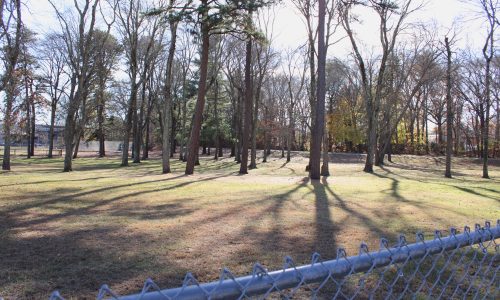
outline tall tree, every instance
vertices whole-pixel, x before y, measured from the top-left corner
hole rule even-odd
[[[54,140],[54,130],[58,105],[64,94],[69,83],[69,79],[66,75],[67,64],[65,58],[66,57],[64,43],[61,35],[57,33],[49,33],[44,39],[41,44],[39,55],[41,74],[41,78],[44,89],[50,98],[50,120],[48,142],[49,142],[48,153],[49,158],[53,158]]]
[[[141,100],[145,101],[144,96],[145,86],[151,71],[152,62],[156,59],[159,49],[156,45],[157,41],[160,40],[163,34],[164,28],[156,17],[152,20],[147,18],[148,6],[143,4],[144,2],[137,0],[119,0],[115,11],[118,22],[117,28],[120,34],[125,51],[127,67],[127,73],[129,78],[130,92],[123,135],[122,154],[121,166],[128,166],[130,143],[131,136],[133,138],[134,146],[132,150],[135,164],[140,162],[140,148],[142,140],[139,128],[138,106],[139,92],[142,86],[142,96]]]
[[[71,75],[70,76],[70,89],[64,133],[65,152],[64,167],[64,172],[68,172],[72,171],[72,157],[75,144],[80,138],[80,134],[77,134],[76,126],[78,110],[88,95],[93,73],[92,65],[93,41],[93,37],[97,16],[96,18],[99,0],[85,0],[82,5],[77,1],[74,2],[74,9],[77,15],[64,15],[54,4],[52,0],[49,0],[57,15],[62,31],[64,42],[67,52]]]
[[[259,128],[258,124],[259,114],[259,110],[262,99],[261,98],[263,83],[269,75],[270,72],[277,67],[277,51],[272,47],[273,37],[273,18],[276,16],[272,13],[272,9],[267,9],[260,12],[257,19],[258,23],[258,27],[262,32],[265,37],[265,40],[257,40],[255,44],[255,53],[254,88],[255,93],[254,98],[253,114],[251,138],[251,151],[249,168],[253,169],[257,167],[256,161],[257,159],[257,133]]]
[[[109,33],[97,29],[95,32],[94,42],[98,45],[94,56],[96,65],[95,70],[95,103],[97,114],[97,125],[96,136],[99,143],[99,157],[103,157],[106,156],[105,143],[105,137],[106,135],[104,125],[105,125],[107,101],[106,100],[107,96],[106,93],[107,85],[111,79],[112,71],[117,65],[119,56],[121,53],[122,49],[116,38]]]
[[[447,141],[446,152],[446,164],[445,177],[450,178],[452,177],[451,170],[451,159],[453,148],[453,106],[451,92],[452,87],[451,84],[452,53],[449,39],[446,36],[445,40],[446,54],[447,61],[446,84],[446,95],[447,123]]]
[[[189,143],[185,173],[187,175],[193,174],[197,156],[199,149],[201,127],[203,110],[205,105],[205,100],[208,68],[208,64],[210,41],[210,33],[211,25],[209,21],[209,0],[201,0],[201,4],[199,8],[199,18],[201,21],[200,27],[201,43],[200,68],[197,99],[195,109]]]
[[[168,17],[167,15],[170,32],[170,45],[168,51],[168,55],[165,69],[164,96],[162,110],[163,119],[162,148],[162,172],[165,174],[171,172],[170,167],[171,145],[171,123],[172,125],[171,114],[172,98],[173,66],[176,48],[177,38],[177,29],[181,16],[184,12],[184,10],[191,2],[190,0],[183,9],[176,14],[173,14],[172,9],[176,4],[176,0],[170,0],[169,7],[171,9],[167,9]]]
[[[422,3],[412,8],[412,0],[391,1],[387,0],[382,1],[370,0],[359,1],[351,0],[342,2],[340,15],[341,21],[350,41],[361,78],[363,89],[363,97],[365,104],[367,123],[367,156],[365,164],[364,171],[371,173],[373,172],[374,159],[377,146],[378,116],[379,115],[381,99],[383,95],[387,64],[395,49],[397,38],[407,27],[405,23],[409,15],[422,7]],[[370,74],[370,63],[366,61],[360,49],[352,27],[352,22],[356,20],[351,14],[352,9],[357,5],[364,5],[368,6],[374,10],[379,18],[379,27],[381,50],[380,48],[381,55],[378,65],[378,70],[376,74]],[[374,83],[371,78],[377,78]]]
[[[317,99],[315,108],[315,121],[313,124],[313,129],[311,135],[310,176],[311,179],[320,179],[321,171],[320,167],[321,153],[321,145],[324,134],[325,108],[326,84],[326,55],[325,30],[326,5],[325,0],[318,0],[318,75],[316,95]]]
[[[11,127],[14,121],[13,112],[13,108],[17,84],[19,79],[16,73],[17,64],[21,49],[21,42],[23,31],[23,27],[21,9],[21,0],[5,0],[0,2],[0,6],[2,17],[0,21],[2,42],[4,43],[3,48],[3,53],[4,73],[1,80],[0,91],[5,91],[5,113],[3,122],[4,140],[4,149],[2,167],[3,170],[11,170],[10,159],[11,133]]]
[[[208,66],[209,61],[210,39],[210,34],[237,33],[245,32],[247,21],[245,17],[247,12],[250,8],[254,11],[263,6],[268,5],[273,1],[257,0],[250,0],[242,2],[238,1],[232,1],[220,2],[205,0],[201,0],[199,5],[193,8],[193,11],[188,11],[192,15],[196,13],[198,18],[197,24],[200,28],[201,45],[200,66],[198,88],[198,92],[192,124],[185,174],[188,175],[193,174],[196,161],[199,149],[201,128],[203,119],[203,113],[205,105],[205,98],[207,90]],[[245,173],[245,168],[239,173]]]
[[[485,104],[485,130],[483,130],[483,171],[482,178],[489,178],[488,167],[489,145],[489,125],[490,119],[491,97],[491,64],[495,54],[495,33],[497,28],[500,24],[498,17],[496,14],[499,8],[497,0],[479,0],[479,3],[486,18],[487,26],[487,36],[482,51],[486,66],[485,67],[485,82],[484,86]]]
[[[245,73],[245,95],[244,116],[242,142],[242,154],[240,167],[239,174],[248,174],[248,154],[252,122],[253,91],[252,65],[252,37],[250,33],[252,29],[253,25],[252,21],[253,13],[253,9],[249,6],[247,13],[246,30],[248,31],[246,43]]]
[[[18,71],[21,77],[22,77],[25,100],[24,105],[26,115],[25,122],[27,142],[27,158],[34,156],[36,124],[36,109],[35,109],[37,102],[38,90],[40,86],[39,81],[36,75],[36,70],[39,66],[37,61],[32,51],[37,42],[36,37],[36,33],[24,26],[21,41],[21,50],[18,62],[19,67]]]

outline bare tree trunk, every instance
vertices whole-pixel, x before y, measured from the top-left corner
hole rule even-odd
[[[289,162],[291,161],[291,155],[292,141],[292,137],[291,128],[289,127],[287,131],[286,144],[287,152],[286,157],[286,161]]]
[[[267,127],[264,127],[264,138],[263,157],[263,161],[261,162],[265,163],[267,162],[268,150],[269,145],[268,136],[269,135],[268,132]],[[268,115],[269,115],[267,106],[265,106],[264,119],[267,120],[268,120]]]
[[[373,173],[374,158],[376,150],[377,138],[376,139],[377,133],[376,135],[377,129],[377,118],[373,106],[373,102],[372,100],[366,105],[367,107],[368,122],[367,135],[368,139],[367,156],[365,163],[364,171],[369,173]]]
[[[35,149],[36,121],[36,115],[34,99],[32,98],[30,102],[31,110],[31,124],[30,145],[30,156],[34,156],[35,154]]]
[[[105,144],[104,127],[104,123],[105,115],[104,117],[105,105],[105,97],[104,93],[105,87],[105,82],[104,78],[100,78],[99,92],[97,102],[98,100],[97,111],[98,130],[99,150],[99,157],[105,157],[106,153],[105,152]]]
[[[256,154],[257,150],[256,147],[257,143],[256,138],[258,126],[258,113],[259,109],[260,91],[260,85],[259,83],[254,99],[255,97],[252,126],[251,139],[251,159],[249,167],[250,169],[254,169],[257,168],[256,159]]]
[[[420,148],[421,142],[421,138],[422,132],[421,134],[420,119],[419,115],[420,111],[420,107],[418,107],[416,113],[415,120],[416,118],[416,124],[417,138],[416,143],[417,141],[417,147]],[[417,154],[419,154],[418,152]]]
[[[31,115],[31,110],[29,93],[27,76],[25,76],[25,92],[26,100],[25,98],[26,114],[26,138],[27,146],[26,144],[27,150],[27,158],[31,158],[32,154],[31,147],[32,146],[31,141],[31,133],[32,135],[31,129],[32,125],[31,124],[32,120]]]
[[[321,175],[324,176],[330,176],[329,167],[329,145],[328,132],[326,129],[324,134],[323,141],[323,163],[321,169]]]
[[[389,142],[388,151],[388,161],[392,163],[392,144],[393,143]]]
[[[12,112],[14,97],[15,84],[15,80],[12,76],[9,81],[6,91],[6,100],[5,113],[3,125],[4,135],[4,150],[2,166],[2,170],[11,170],[10,162],[11,132],[12,116]]]
[[[219,149],[221,149],[220,140],[220,128],[219,124],[218,105],[218,90],[219,88],[218,81],[216,78],[214,89],[215,87],[214,94],[214,117],[216,125],[215,138],[215,148],[214,159],[218,161],[219,155]]]
[[[443,135],[442,124],[443,124],[441,119],[440,118],[437,125],[438,125],[437,131],[438,129],[438,146],[440,147],[443,143]]]
[[[473,122],[475,118],[475,124],[474,129],[476,144],[477,156],[478,158],[482,158],[482,137],[481,139],[482,133],[482,129],[483,125],[482,116],[480,119],[480,117],[476,115],[474,119],[473,117]]]
[[[325,108],[326,86],[325,76],[326,74],[326,56],[325,33],[325,25],[326,7],[325,0],[319,0],[318,3],[318,73],[317,84],[315,121],[312,133],[311,142],[310,169],[310,179],[320,179],[321,172],[320,168],[321,152],[321,143],[324,134]]]
[[[446,87],[446,96],[447,118],[446,120],[447,124],[447,134],[446,159],[446,163],[445,178],[452,178],[451,171],[451,158],[453,149],[453,113],[451,93],[451,55],[452,55],[449,41],[447,37],[445,39],[447,58]]]
[[[209,52],[209,25],[204,21],[201,26],[202,40],[202,51],[200,59],[200,68],[198,94],[191,132],[189,149],[186,166],[185,174],[189,175],[193,174],[199,148],[199,144],[202,121],[204,107],[205,103],[206,87]],[[202,20],[208,18],[205,10],[202,16]],[[209,0],[202,0],[201,3],[206,6]]]
[[[267,158],[268,154],[267,153],[268,143],[267,138],[268,140],[267,134],[268,136],[267,131],[264,131],[264,141],[263,154],[263,158],[262,162],[265,163],[267,162]]]
[[[138,97],[136,97],[136,104],[133,112],[132,125],[132,147],[131,145],[133,163],[140,163],[140,158],[138,158],[137,145],[138,147],[140,137],[139,130],[140,125],[139,124],[139,118],[137,110],[138,101]]]
[[[430,152],[429,145],[429,139],[428,120],[428,98],[426,94],[424,101],[425,101],[425,108],[424,117],[423,126],[425,126],[425,144],[426,152],[427,156]]]
[[[497,3],[492,0],[488,1],[482,0],[481,6],[486,14],[489,28],[488,29],[488,35],[483,48],[482,52],[486,62],[485,77],[485,121],[483,133],[483,178],[489,178],[488,170],[489,140],[489,122],[491,102],[491,63],[496,51],[494,47],[496,38],[495,31],[499,23],[496,13],[498,8]]]
[[[495,157],[498,157],[500,154],[500,97],[497,97],[496,100],[496,107],[497,105],[496,112],[496,121],[495,140],[495,144],[494,149],[495,149],[494,153]]]
[[[251,130],[253,98],[253,87],[251,74],[252,52],[252,39],[248,35],[246,45],[246,52],[245,75],[245,100],[243,132],[242,141],[242,154],[240,167],[239,174],[248,174],[248,154],[249,142]],[[249,18],[248,22],[251,22],[251,12],[249,12]]]
[[[150,134],[151,116],[152,110],[154,103],[153,91],[150,89],[148,97],[148,106],[145,123],[145,142],[143,150],[142,159],[146,161],[149,157],[150,139]]]
[[[179,159],[182,161],[186,161],[187,157],[187,138],[188,133],[187,124],[187,99],[186,90],[187,86],[186,77],[186,73],[183,73],[182,100],[183,98],[182,109],[182,137],[180,147],[180,152]]]
[[[132,126],[134,111],[136,110],[137,94],[138,87],[135,81],[136,76],[131,76],[132,80],[131,92],[130,96],[125,124],[123,140],[122,151],[122,159],[121,166],[128,166],[130,135],[132,130]]]
[[[285,153],[284,148],[285,150],[285,142],[286,144],[285,136],[282,136],[280,140],[281,154],[281,158],[284,158],[285,157]]]
[[[11,130],[13,119],[12,112],[13,114],[13,106],[16,83],[16,78],[14,74],[16,67],[20,50],[21,42],[22,28],[21,5],[21,0],[15,0],[14,3],[15,7],[12,8],[11,14],[14,15],[14,9],[16,16],[16,28],[14,40],[13,42],[9,32],[5,32],[5,36],[1,38],[7,41],[6,58],[7,64],[2,84],[5,86],[6,99],[4,121],[3,119],[4,141],[4,150],[2,166],[2,170],[11,170],[10,161]],[[2,17],[0,24],[1,24],[3,28],[7,28],[8,24],[6,26]],[[2,16],[3,18],[4,8],[2,4]]]
[[[141,163],[141,150],[143,143],[143,132],[142,128],[143,128],[145,109],[146,97],[146,82],[148,81],[143,78],[142,82],[141,93],[141,101],[138,114],[136,109],[135,114],[134,131],[133,142],[133,163]]]
[[[53,158],[54,138],[54,131],[56,112],[56,106],[55,101],[53,98],[51,105],[51,113],[50,122],[49,137],[49,141],[48,158]]]
[[[80,112],[79,117],[79,123],[75,125],[75,134],[74,138],[75,138],[74,142],[73,159],[76,159],[78,156],[79,147],[81,139],[85,138],[84,137],[85,129],[86,121],[87,123],[86,107],[88,92],[87,88],[80,94],[81,98],[80,102],[81,102]]]
[[[170,144],[172,120],[171,121],[172,114],[171,110],[172,94],[171,90],[172,80],[172,74],[173,64],[176,46],[177,32],[177,21],[170,21],[170,28],[171,38],[167,61],[164,94],[165,92],[164,98],[165,97],[163,113],[164,117],[164,125],[162,139],[162,170],[163,174],[169,173],[171,172],[170,167],[171,142]]]
[[[171,172],[170,165],[170,154],[171,150],[170,143],[171,116],[170,110],[171,108],[171,101],[170,97],[166,93],[165,97],[165,101],[163,111],[163,115],[164,119],[163,124],[164,124],[163,128],[162,137],[162,174],[166,174]],[[169,90],[170,94],[170,87],[165,87],[165,90]]]
[[[73,154],[73,159],[76,159],[78,156],[79,148],[81,137],[81,135],[80,134],[76,134],[75,137],[74,147]]]
[[[486,72],[485,84],[486,96],[484,125],[482,133],[483,145],[483,172],[482,177],[488,179],[489,177],[488,171],[489,141],[489,117],[491,93],[490,88],[491,76],[490,71],[491,59],[486,59],[486,69],[485,74]]]
[[[314,41],[312,36],[309,36],[309,56],[310,82],[310,90],[309,101],[311,109],[311,128],[315,128],[316,118],[317,114],[316,113],[316,101],[317,103],[316,94],[317,85],[316,70],[316,66],[315,62],[316,56]],[[311,140],[309,152],[310,152],[309,162],[306,170],[310,171],[312,152],[312,132],[311,135]]]
[[[73,149],[75,126],[75,111],[71,107],[73,103],[70,103],[68,111],[68,114],[66,118],[64,133],[65,153],[64,163],[64,167],[63,171],[68,172],[72,171],[72,159]]]

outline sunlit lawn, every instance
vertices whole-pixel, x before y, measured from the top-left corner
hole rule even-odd
[[[471,159],[454,159],[454,179],[443,178],[443,158],[401,156],[373,174],[362,173],[363,157],[355,155],[334,154],[331,176],[318,182],[310,182],[305,171],[306,159],[297,154],[289,164],[276,153],[269,163],[261,163],[249,175],[239,176],[237,164],[230,157],[217,161],[203,156],[195,176],[183,176],[183,163],[173,160],[173,174],[162,175],[160,161],[155,159],[125,168],[119,167],[119,158],[100,159],[84,158],[75,160],[74,173],[62,173],[62,159],[15,159],[10,172],[0,174],[0,296],[18,298],[45,298],[56,288],[67,297],[95,297],[98,286],[107,282],[119,295],[139,292],[145,279],[151,276],[161,287],[172,287],[180,284],[186,272],[191,271],[200,281],[215,280],[224,266],[241,275],[249,273],[253,263],[258,261],[271,269],[281,267],[285,255],[291,255],[297,263],[307,263],[313,252],[318,251],[326,259],[335,257],[336,248],[343,245],[351,255],[357,254],[359,243],[365,241],[373,251],[377,249],[380,236],[395,241],[399,233],[404,233],[411,242],[416,232],[423,229],[430,238],[434,229],[447,229],[500,218],[500,167],[490,167],[491,180],[481,179],[481,164]]]

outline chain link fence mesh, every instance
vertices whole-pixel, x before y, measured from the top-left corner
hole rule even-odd
[[[381,239],[379,251],[370,252],[366,244],[361,244],[358,256],[348,256],[343,249],[338,249],[336,259],[324,262],[318,253],[312,255],[311,264],[298,266],[287,256],[282,270],[270,272],[260,264],[254,265],[251,275],[237,277],[224,268],[218,281],[200,284],[191,273],[187,274],[181,287],[163,290],[150,279],[146,280],[142,291],[136,295],[119,296],[106,285],[101,286],[96,299],[144,300],[169,299],[500,299],[500,278],[498,274],[500,266],[499,246],[500,219],[494,227],[488,221],[483,228],[478,223],[472,231],[467,225],[461,233],[452,227],[449,236],[443,237],[440,231],[436,231],[433,238],[425,240],[423,233],[418,233],[415,243],[409,244],[402,234],[397,243],[391,247],[386,239]],[[50,296],[50,300],[64,300],[57,291]]]

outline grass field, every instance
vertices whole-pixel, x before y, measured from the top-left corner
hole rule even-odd
[[[446,229],[489,220],[494,221],[500,217],[500,166],[491,166],[489,180],[481,179],[481,163],[471,159],[457,159],[453,161],[454,179],[443,178],[443,158],[428,157],[396,156],[393,162],[369,175],[363,172],[363,156],[336,154],[330,169],[332,176],[317,182],[310,182],[304,170],[307,160],[297,154],[289,164],[278,156],[242,177],[237,174],[238,166],[230,157],[215,162],[210,158],[203,158],[195,176],[183,176],[183,163],[173,160],[173,174],[162,175],[160,161],[155,159],[121,169],[117,158],[102,159],[86,158],[75,160],[73,173],[62,173],[62,159],[14,159],[11,172],[0,173],[0,296],[16,298],[46,298],[52,290],[58,289],[67,297],[94,298],[101,283],[108,283],[119,295],[139,292],[146,278],[151,277],[162,287],[172,287],[180,284],[186,272],[191,271],[201,281],[215,280],[224,266],[241,275],[250,273],[252,264],[257,261],[272,269],[281,267],[285,255],[291,255],[297,263],[307,263],[314,251],[320,252],[325,259],[333,258],[337,247],[344,246],[351,255],[357,254],[359,243],[364,240],[373,251],[377,249],[380,236],[395,241],[399,233],[404,233],[411,242],[417,230],[425,230],[430,237],[434,229]]]

